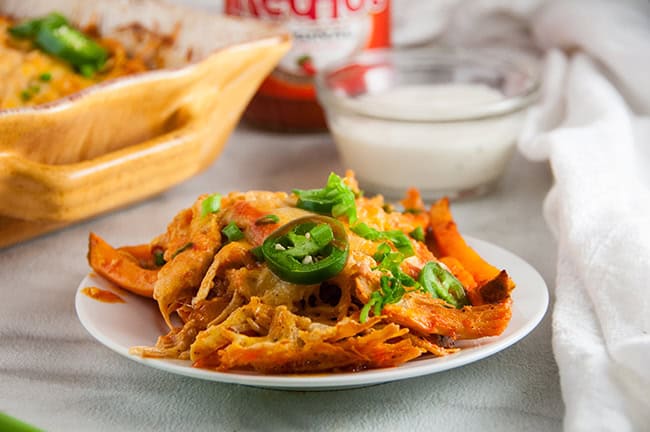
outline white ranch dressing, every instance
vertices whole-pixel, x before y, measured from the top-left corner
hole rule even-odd
[[[408,85],[395,87],[378,93],[365,94],[352,100],[357,109],[369,113],[374,113],[379,116],[388,116],[393,117],[397,116],[402,119],[430,119],[434,114],[438,117],[454,115],[460,116],[482,105],[492,104],[504,100],[503,95],[498,91],[484,84],[476,83],[452,83],[448,84]]]
[[[411,186],[418,187],[424,195],[432,198],[443,194],[455,196],[489,185],[497,180],[513,152],[522,113],[512,113],[496,117],[458,121],[435,122],[422,119],[437,113],[458,114],[503,100],[502,93],[483,84],[457,84],[402,86],[374,94],[367,94],[349,101],[346,105],[354,110],[328,111],[329,124],[345,164],[354,170],[365,188],[390,196]],[[418,121],[408,121],[403,119],[418,119]]]

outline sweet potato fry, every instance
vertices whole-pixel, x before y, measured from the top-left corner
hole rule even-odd
[[[89,250],[87,258],[90,265],[97,273],[122,288],[131,292],[142,296],[151,298],[153,295],[153,287],[157,277],[158,271],[145,269],[140,266],[136,259],[128,257],[124,251],[120,251],[112,247],[100,237],[94,233],[90,233],[89,238]]]
[[[480,302],[476,304],[493,304],[502,302],[510,296],[510,293],[514,287],[514,283],[510,278],[505,270],[501,270],[499,274],[494,278],[481,286],[476,290],[479,294]]]
[[[473,277],[478,284],[481,285],[493,279],[499,274],[500,270],[483,260],[466,242],[458,230],[456,223],[453,218],[449,206],[449,202],[447,198],[443,198],[432,205],[430,212],[430,225],[433,238],[433,244],[429,245],[441,256],[450,256],[456,258],[462,265]]]
[[[133,258],[139,263],[140,267],[147,269],[152,269],[156,267],[154,262],[154,258],[152,252],[152,248],[150,244],[140,244],[142,245],[126,246],[122,246],[117,249],[119,252],[124,253],[129,257]]]
[[[453,257],[448,256],[438,258],[442,262],[461,283],[465,289],[468,293],[468,295],[478,287],[478,285],[474,279],[471,273],[461,264],[459,260]],[[470,297],[470,301],[472,300]]]

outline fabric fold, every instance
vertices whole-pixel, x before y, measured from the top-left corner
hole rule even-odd
[[[650,422],[650,272],[650,72],[650,3],[634,0],[613,2],[601,0],[504,1],[477,0],[462,2],[456,10],[445,40],[464,45],[498,44],[518,48],[534,46],[528,53],[543,52],[543,87],[541,100],[528,114],[519,145],[520,151],[531,160],[550,162],[555,182],[545,201],[545,218],[557,240],[558,256],[553,317],[553,348],[559,368],[566,411],[564,423],[566,431],[646,431]]]
[[[554,349],[560,370],[564,401],[567,408],[565,422],[566,430],[641,430],[649,422],[647,397],[634,387],[648,388],[650,381],[647,366],[650,362],[650,337],[648,333],[650,313],[650,295],[645,283],[650,275],[650,225],[646,222],[650,212],[650,194],[639,173],[638,163],[643,157],[636,150],[635,117],[628,109],[623,99],[586,56],[577,53],[571,60],[567,73],[566,118],[558,128],[535,139],[546,143],[556,182],[546,204],[546,218],[558,240],[559,256],[555,306],[553,315]],[[642,164],[650,168],[650,158]],[[644,139],[650,144],[650,135]]]

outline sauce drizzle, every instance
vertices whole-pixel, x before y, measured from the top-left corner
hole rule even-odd
[[[95,300],[107,303],[125,303],[124,299],[118,295],[108,290],[104,290],[97,287],[86,287],[81,290],[82,293]]]

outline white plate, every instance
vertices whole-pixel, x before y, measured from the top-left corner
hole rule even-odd
[[[535,328],[544,316],[548,303],[547,287],[538,272],[522,259],[503,249],[484,241],[465,237],[482,257],[495,266],[506,269],[517,285],[513,293],[513,311],[511,321],[502,335],[457,343],[463,349],[458,353],[441,358],[424,357],[393,368],[377,369],[360,372],[299,375],[266,375],[250,372],[219,372],[191,367],[191,361],[141,358],[128,353],[130,347],[141,345],[154,345],[159,335],[166,333],[167,329],[158,311],[157,304],[150,300],[116,289],[113,285],[99,276],[90,273],[80,284],[75,301],[77,314],[83,326],[101,343],[120,354],[145,365],[186,376],[208,380],[269,388],[296,390],[329,390],[364,386],[426,375],[458,367],[485,358],[506,348],[520,340]],[[125,299],[126,303],[105,303],[92,299],[81,292],[83,287],[95,286],[117,292]]]

